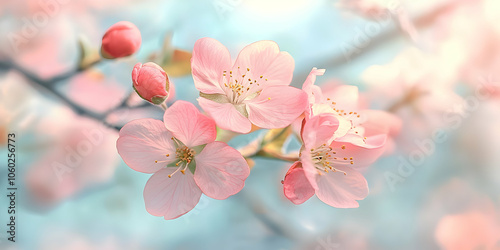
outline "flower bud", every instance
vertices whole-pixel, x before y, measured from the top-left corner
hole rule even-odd
[[[141,44],[141,34],[138,28],[132,23],[126,21],[122,21],[117,23],[110,27],[104,35],[102,41],[101,53],[104,58],[111,59],[124,57],[129,56],[133,54],[140,48]]]
[[[161,67],[154,63],[150,62],[145,64],[137,63],[134,67],[132,74],[133,86],[135,90],[141,98],[150,102],[157,105],[162,103],[168,98],[169,94],[169,81],[167,76],[165,72]]]

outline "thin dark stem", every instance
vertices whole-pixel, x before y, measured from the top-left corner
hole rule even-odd
[[[130,96],[133,92],[131,91],[122,101],[118,106],[102,114],[93,112],[78,105],[55,89],[54,84],[58,82],[72,77],[101,62],[100,60],[96,60],[85,68],[79,68],[47,80],[42,79],[25,69],[12,62],[4,61],[0,61],[0,69],[9,70],[14,70],[23,75],[34,88],[42,92],[48,93],[54,96],[67,105],[77,114],[91,118],[104,123],[106,125],[117,130],[121,130],[121,126],[117,126],[106,123],[104,120],[109,114],[117,110],[127,107],[127,102]],[[141,108],[151,106],[149,103],[145,103],[132,108],[133,109]]]

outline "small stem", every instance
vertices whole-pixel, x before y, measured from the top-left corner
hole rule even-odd
[[[261,148],[262,148],[271,142],[272,142],[284,134],[290,127],[291,126],[286,126],[288,127],[283,128],[278,134],[269,140],[264,141],[264,139],[261,144]]]
[[[238,135],[239,135],[239,133],[228,130],[225,130],[219,127],[217,127],[217,136],[216,140],[219,141],[228,143],[226,142],[228,142],[233,138]]]
[[[160,104],[160,106],[163,110],[167,110],[168,107],[167,106],[166,102],[164,102]]]

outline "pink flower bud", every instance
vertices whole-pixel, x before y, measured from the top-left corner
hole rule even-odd
[[[145,64],[137,63],[134,67],[132,74],[133,86],[136,91],[140,97],[152,103],[157,105],[162,103],[168,98],[169,94],[169,81],[167,76],[165,72],[161,67],[154,63],[150,62]]]
[[[110,27],[104,35],[102,41],[101,53],[104,58],[111,59],[129,56],[133,54],[140,48],[141,44],[141,34],[138,28],[132,23],[126,21],[122,21],[117,23]]]

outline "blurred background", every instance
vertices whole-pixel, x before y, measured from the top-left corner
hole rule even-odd
[[[500,28],[500,1],[495,0],[212,0],[2,0],[0,4],[0,152],[1,219],[0,249],[496,249],[500,249]],[[199,93],[194,86],[189,66],[190,53],[196,40],[203,37],[212,37],[226,45],[234,56],[247,44],[260,40],[274,40],[296,60],[292,85],[300,87],[313,67],[326,69],[326,74],[317,80],[317,85],[346,84],[358,86],[365,107],[391,112],[402,120],[401,132],[392,136],[386,154],[365,172],[371,194],[355,209],[339,209],[328,206],[314,197],[302,205],[295,206],[284,197],[281,182],[291,163],[275,160],[255,158],[255,164],[242,192],[222,201],[203,196],[195,209],[180,218],[170,221],[148,214],[144,206],[142,192],[149,175],[136,172],[126,166],[115,149],[118,129],[130,120],[147,117],[162,119],[162,110],[137,98],[132,91],[131,70],[136,62],[154,61],[163,66],[175,87],[175,95],[168,101],[187,100],[195,103]],[[124,20],[136,23],[142,34],[142,48],[133,57],[116,60],[98,60],[102,35],[112,24]],[[7,136],[10,132],[16,134],[16,224],[16,243],[7,242],[8,204]],[[244,145],[266,131],[235,137],[229,144],[236,147]],[[297,141],[289,140],[286,150],[297,150],[300,146]]]

